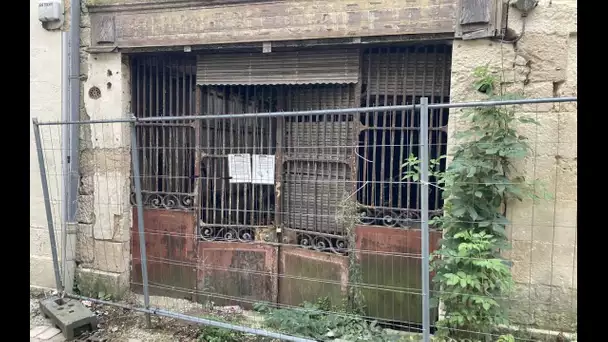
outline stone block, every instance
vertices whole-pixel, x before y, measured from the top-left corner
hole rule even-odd
[[[97,329],[97,316],[83,305],[80,301],[69,298],[61,298],[57,296],[53,296],[40,301],[40,310],[46,316],[60,329],[66,339],[70,340],[88,331],[93,331]],[[57,335],[57,332],[48,330],[36,337],[42,340],[49,339]]]
[[[570,35],[568,39],[567,56],[567,74],[566,81],[560,86],[559,93],[560,96],[577,96],[577,35]],[[571,107],[573,104],[566,104],[566,106]]]
[[[571,266],[560,266],[554,265],[552,268],[552,272],[551,285],[564,289],[569,289],[573,288],[573,276],[575,269]],[[572,255],[569,256],[572,262]]]
[[[84,195],[93,195],[94,193],[94,178],[91,176],[82,176],[80,179],[79,190],[79,194]]]
[[[85,81],[85,83],[88,78],[89,72],[89,53],[84,49],[86,48],[81,48],[80,51],[80,70],[81,80],[83,75],[87,78],[82,81]],[[84,98],[85,97],[81,96],[80,106],[81,110],[86,112],[84,104]],[[80,89],[81,94],[83,94],[84,90],[82,86]]]
[[[509,27],[513,28],[518,34],[521,33],[521,28],[525,19],[525,34],[532,33],[548,35],[566,35],[577,31],[577,4],[564,2],[560,3],[547,1],[539,1],[538,6],[525,17],[514,15],[509,15]]]
[[[533,262],[529,264],[530,276],[530,284],[538,285],[539,284],[550,285],[552,277],[551,266],[551,256],[550,252],[543,257],[537,258],[538,262]]]
[[[553,243],[549,242],[539,241],[535,235],[531,244],[531,256],[530,261],[533,265],[538,264],[542,264],[551,265],[551,259],[553,248]]]
[[[528,143],[536,155],[541,154],[552,154],[546,151],[548,150],[543,151],[543,145],[551,143],[558,143],[557,135],[559,124],[559,113],[538,111],[534,108],[526,108],[531,111],[527,111],[517,112],[517,118],[524,118],[533,119],[539,124],[527,123],[517,123],[516,128],[519,134],[528,138]],[[534,105],[525,105],[528,106],[536,106]],[[554,144],[554,149],[557,147]],[[555,155],[554,150],[552,155]],[[552,110],[550,108],[546,110]]]
[[[534,319],[535,325],[544,329],[571,332],[576,331],[577,319],[577,313],[574,308],[566,306],[557,306],[554,304],[539,304],[534,307]]]
[[[99,270],[108,272],[121,273],[127,271],[128,269],[130,259],[129,246],[130,246],[128,242],[113,242],[96,240],[94,246],[94,259],[93,268]]]
[[[512,225],[512,238],[515,240],[520,240],[529,241],[530,233],[530,229],[532,225],[533,209],[533,201],[529,199],[521,201],[514,200],[509,202],[507,215]]]
[[[45,257],[34,256],[30,255],[30,284],[35,286],[56,289],[56,284],[53,264],[51,256]]]
[[[512,323],[521,324],[534,324],[534,318],[533,311],[530,299],[531,297],[529,284],[521,284],[516,282],[514,289],[509,300],[510,305],[509,310],[509,317]]]
[[[80,165],[82,175],[91,176],[96,173],[101,174],[111,172],[120,172],[129,173],[131,164],[130,151],[128,148],[115,148],[111,149],[96,149],[98,150],[87,149],[82,151],[81,156]]]
[[[91,26],[90,17],[88,14],[84,14],[84,11],[81,15],[81,20],[80,27],[83,28],[90,28]]]
[[[121,62],[122,56],[118,53],[100,53],[89,59],[88,73],[87,78],[83,85],[84,95],[83,97],[85,109],[92,120],[101,119],[112,119],[123,118],[127,115],[123,110],[123,100],[122,96],[123,90],[128,93],[128,89],[123,89],[123,85],[121,79],[123,74],[114,72],[121,70]],[[124,123],[104,123],[91,126],[91,135],[93,148],[108,149],[128,147],[130,143],[130,134],[129,125]],[[100,97],[93,97],[89,96],[89,90],[96,86],[100,91]],[[108,82],[112,82],[112,86],[109,90],[106,86]],[[113,75],[108,75],[107,70],[113,70]]]
[[[120,123],[108,123],[96,124],[91,127],[92,143],[93,147],[99,149],[112,149],[124,147],[130,145],[129,129],[127,124],[118,122]],[[104,82],[106,83],[94,85],[101,91],[102,97],[98,100],[100,100],[104,97],[116,97],[120,98],[120,96],[111,94],[114,90],[114,82],[112,82],[112,88],[108,90],[106,84],[109,82]],[[92,120],[96,117],[105,117],[99,113],[96,114],[91,111],[97,109],[98,105],[93,108],[86,107],[87,111],[90,115]],[[116,110],[122,113],[122,106]],[[123,114],[120,118],[124,118],[127,114]],[[99,109],[96,111],[100,112],[103,110]]]
[[[576,151],[577,135],[577,112],[560,112],[557,114],[558,120],[558,134],[560,143],[568,143],[575,147]]]
[[[511,270],[513,280],[517,282],[526,283],[530,283],[531,279],[529,263],[529,261],[514,261]]]
[[[577,230],[575,226],[574,228],[570,227],[556,226],[555,231],[555,240],[554,240],[557,245],[570,246],[577,248]]]
[[[81,28],[80,37],[80,46],[83,47],[87,47],[91,46],[91,29],[87,27],[83,28]]]
[[[553,82],[547,81],[541,81],[539,82],[533,81],[524,86],[523,95],[526,98],[550,98],[554,96],[554,86]],[[555,104],[551,103],[539,103],[537,104],[528,104],[522,105],[522,110],[526,112],[538,113],[539,112],[547,112],[552,110]]]
[[[536,33],[530,32],[525,34],[518,43],[518,54],[530,61],[530,65],[531,71],[529,76],[530,82],[540,82],[544,81],[557,82],[565,81],[567,73],[568,47],[568,35],[548,35],[541,33]]]
[[[30,227],[30,255],[32,255],[50,258],[52,253],[51,251],[49,235],[48,229],[45,227]]]
[[[555,198],[562,201],[577,201],[577,165],[576,160],[572,160],[560,159],[557,166],[557,173],[556,177],[558,182],[557,183]]]
[[[531,241],[532,231],[531,226],[532,228],[531,224],[528,224],[524,225],[511,225],[507,227],[509,239],[512,241],[524,241],[528,242]]]
[[[552,259],[552,263],[553,267],[557,267],[566,269],[570,270],[569,271],[568,285],[571,283],[572,273],[574,269],[574,263],[575,249],[574,245],[568,245],[556,244],[553,246]]]
[[[523,166],[521,170],[523,175],[528,182],[538,181],[538,186],[543,186],[548,191],[554,195],[557,174],[556,169],[557,165],[555,155],[539,155],[537,156],[529,156],[524,159]],[[538,188],[536,189],[539,191],[542,189]]]
[[[533,241],[549,242],[549,243],[553,242],[553,235],[552,235],[555,216],[555,206],[553,201],[544,200],[540,199],[533,205],[533,215],[532,226],[533,235],[532,237]]]
[[[118,273],[106,272],[88,268],[78,268],[77,270],[76,283],[82,295],[92,297],[102,295],[108,296],[108,295],[117,300],[124,297],[124,295],[129,291],[128,284],[129,275],[128,272]]]
[[[525,241],[513,241],[512,243],[511,256],[511,260],[515,262],[525,262],[530,263],[530,256],[532,245],[531,247],[531,242]]]
[[[569,289],[565,289],[554,286],[535,284],[516,284],[510,301],[511,305],[509,312],[511,323],[532,325],[542,329],[549,329],[556,328],[561,331],[567,331],[574,325],[576,325],[576,292]],[[559,327],[560,323],[564,327]],[[555,322],[551,322],[552,318]]]
[[[86,224],[90,224],[94,223],[95,219],[94,195],[78,195],[78,201],[76,217],[77,222]]]
[[[556,232],[560,231],[562,235],[559,239],[556,233],[556,243],[562,243],[560,244],[568,243],[573,244],[576,242],[575,237],[577,222],[577,210],[578,208],[577,201],[571,200],[558,200],[554,202],[556,207],[555,214],[555,219],[554,223],[556,228]]]
[[[556,149],[557,147],[557,151],[556,155],[559,157],[557,158],[572,159],[577,159],[577,146],[576,142],[564,142],[562,143],[558,143]]]
[[[111,240],[126,241],[128,238],[128,228],[125,228],[125,223],[123,218],[128,216],[129,204],[129,192],[130,186],[128,174],[121,172],[107,172],[105,173],[96,173],[95,176],[97,207],[95,224],[94,225],[94,238],[100,240]]]
[[[76,260],[84,267],[90,266],[94,262],[95,256],[95,241],[92,234],[92,225],[84,224],[79,224],[76,239]]]

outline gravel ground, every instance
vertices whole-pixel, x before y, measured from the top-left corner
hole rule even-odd
[[[146,329],[145,315],[137,312],[108,305],[100,305],[92,303],[83,302],[99,317],[99,328],[92,336],[82,336],[78,341],[114,342],[167,342],[171,341],[180,342],[196,342],[200,331],[200,326],[187,324],[182,321],[163,317],[152,316],[153,329]],[[186,314],[205,317],[209,317],[210,310],[204,309],[201,305],[184,300],[176,300],[159,297],[151,297],[151,305]],[[51,325],[50,321],[44,318],[39,309],[39,300],[52,293],[30,292],[30,329],[43,325]],[[233,320],[236,316],[242,317],[242,311],[228,310],[224,308],[217,308],[213,310],[213,315],[228,321]],[[133,297],[130,302],[135,303],[139,302],[141,298]],[[252,336],[251,341],[260,341]]]

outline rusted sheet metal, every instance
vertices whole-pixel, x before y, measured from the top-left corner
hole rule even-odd
[[[314,302],[321,296],[328,296],[334,305],[340,305],[347,294],[348,278],[348,257],[293,247],[282,247],[279,262],[279,302],[284,305],[300,305],[305,301]]]
[[[350,47],[318,50],[280,51],[269,53],[239,53],[215,54],[202,54],[198,56],[197,67],[197,84],[202,85],[288,85],[356,83],[358,78],[359,58],[358,49]]]
[[[197,266],[198,296],[197,300],[202,303],[211,301],[218,305],[240,305],[246,308],[251,308],[254,303],[262,301],[271,302],[277,302],[277,262],[278,248],[270,245],[251,243],[225,242],[206,242],[200,241],[198,245],[198,262]]]
[[[357,226],[355,230],[357,255],[361,268],[363,286],[362,291],[366,301],[368,315],[392,321],[399,321],[417,323],[421,323],[421,231],[416,229],[397,229],[378,226]],[[432,231],[430,235],[430,251],[438,249],[441,232]]]
[[[148,272],[151,294],[191,299],[193,291],[196,287],[196,263],[195,216],[194,212],[178,211],[172,211],[160,209],[144,209],[144,228],[146,244],[146,251],[148,262]],[[137,229],[138,219],[136,207],[133,207],[133,225],[131,231],[132,277],[132,286],[134,291],[140,292],[142,288],[141,265],[141,260],[139,242],[139,235]]]

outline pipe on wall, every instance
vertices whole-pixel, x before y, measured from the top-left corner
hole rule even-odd
[[[80,95],[80,34],[81,4],[80,0],[72,0],[70,10],[70,77],[69,81],[70,87],[70,115],[71,121],[80,121],[80,104],[81,100]],[[70,125],[70,139],[69,143],[70,149],[70,157],[69,164],[71,178],[69,184],[69,193],[68,222],[74,222],[76,216],[78,188],[80,182],[79,165],[79,125]]]
[[[62,187],[63,191],[62,196],[63,198],[61,211],[62,215],[61,234],[61,275],[64,286],[67,281],[66,273],[67,263],[67,230],[69,198],[70,198],[69,187],[71,180],[69,167],[70,143],[70,125],[62,125],[61,130],[62,144],[61,142],[62,166]],[[61,121],[70,121],[69,92],[69,36],[67,32],[61,31],[61,85],[62,89],[61,94]]]
[[[78,196],[78,189],[80,181],[79,166],[79,125],[63,124],[62,128],[63,178],[63,190],[64,200],[62,206],[62,279],[64,291],[71,292],[73,286],[75,270],[75,239],[76,215]],[[80,13],[81,9],[79,0],[72,0],[70,8],[70,23],[68,32],[62,32],[62,122],[80,122]]]

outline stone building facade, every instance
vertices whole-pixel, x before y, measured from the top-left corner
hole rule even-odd
[[[41,121],[61,120],[61,31],[46,31],[38,19],[38,1],[30,0],[30,119],[36,117]],[[55,286],[45,211],[36,150],[34,139],[33,125],[30,124],[30,228],[30,285],[44,287],[51,287]],[[55,178],[49,186],[53,189],[58,189],[60,185]],[[54,206],[55,212],[58,212],[59,206]]]

